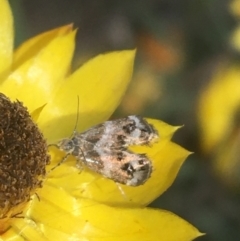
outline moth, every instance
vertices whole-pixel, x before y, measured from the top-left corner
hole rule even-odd
[[[67,159],[70,154],[75,157],[77,161],[77,167],[81,169],[84,165],[91,170],[98,173],[107,178],[119,183],[131,186],[137,186],[145,183],[149,178],[152,172],[152,161],[144,154],[138,154],[128,150],[128,147],[134,145],[148,145],[160,137],[158,133],[151,124],[149,124],[144,118],[134,115],[133,115],[119,119],[108,121],[93,127],[82,133],[78,133],[75,129],[71,138],[66,138],[57,143],[56,145],[60,150],[65,152],[67,154],[64,158],[57,166]]]

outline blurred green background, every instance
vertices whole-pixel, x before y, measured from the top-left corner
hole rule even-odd
[[[231,36],[238,27],[239,17],[235,12],[239,12],[232,1],[216,0],[131,0],[127,1],[87,0],[10,0],[14,13],[16,30],[15,43],[16,47],[28,38],[50,29],[73,22],[75,27],[79,29],[77,36],[77,46],[73,69],[80,65],[89,58],[103,52],[115,50],[138,48],[134,72],[133,81],[121,105],[114,114],[113,118],[134,114],[160,119],[172,125],[185,125],[174,137],[174,141],[189,150],[195,152],[186,161],[173,185],[150,206],[169,210],[185,219],[207,234],[198,240],[207,241],[240,240],[240,210],[239,179],[234,181],[234,185],[229,185],[224,178],[219,177],[214,168],[214,152],[205,153],[202,149],[200,140],[201,132],[198,122],[198,101],[203,89],[211,82],[212,76],[221,66],[230,65],[239,61],[239,50],[231,43]],[[236,164],[235,168],[240,176],[240,165]],[[235,125],[234,130],[240,127],[239,118]],[[240,161],[239,155],[235,155],[236,160]],[[235,88],[240,88],[240,84]]]

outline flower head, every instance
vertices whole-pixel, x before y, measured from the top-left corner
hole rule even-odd
[[[178,129],[158,120],[146,119],[158,130],[160,137],[158,141],[149,146],[132,146],[131,150],[138,153],[145,153],[152,160],[153,174],[143,186],[133,187],[121,185],[124,195],[120,191],[116,183],[97,174],[86,168],[81,172],[76,166],[76,159],[72,155],[58,167],[52,170],[62,159],[67,154],[55,148],[50,147],[51,163],[46,166],[46,176],[41,187],[36,190],[37,195],[32,195],[28,205],[23,208],[22,213],[23,218],[12,218],[8,230],[0,235],[3,240],[121,240],[164,240],[191,240],[200,235],[197,229],[172,213],[162,210],[154,210],[144,207],[167,189],[172,183],[189,152],[171,141],[172,134]],[[135,53],[135,50],[115,52],[97,56],[86,63],[73,73],[69,75],[74,46],[74,36],[76,31],[69,25],[39,35],[29,40],[17,49],[12,59],[12,52],[0,58],[6,58],[10,61],[1,61],[2,76],[6,76],[0,87],[2,92],[12,100],[18,100],[24,103],[49,144],[54,143],[58,140],[71,136],[75,125],[78,109],[79,109],[79,123],[77,123],[77,131],[82,131],[109,118],[119,103],[131,78]],[[12,18],[7,0],[0,0],[1,5],[7,20],[2,24],[10,23]],[[3,45],[12,45],[11,24],[0,33],[9,37],[2,38]],[[79,108],[77,103],[77,96],[79,100]]]

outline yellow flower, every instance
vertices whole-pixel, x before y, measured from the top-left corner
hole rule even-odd
[[[198,110],[200,129],[200,135],[202,148],[206,155],[210,155],[212,160],[212,165],[217,176],[229,187],[234,188],[239,187],[240,182],[239,171],[240,166],[239,157],[240,153],[239,149],[240,131],[239,125],[240,109],[240,66],[238,61],[233,60],[228,62],[223,62],[215,68],[208,85],[204,89],[201,94],[199,100]],[[229,41],[232,46],[236,51],[240,51],[240,25],[238,24],[234,30]],[[229,5],[231,14],[238,20],[240,16],[240,0],[233,0]]]
[[[209,84],[201,94],[199,101],[199,109],[198,109],[200,129],[202,149],[205,153],[210,154],[213,160],[213,165],[218,175],[226,182],[232,186],[239,185],[239,174],[238,172],[240,163],[239,162],[239,124],[240,96],[240,68],[239,64],[229,65],[225,66],[221,65],[215,72]]]
[[[160,133],[160,141],[148,147],[131,147],[136,152],[146,153],[153,162],[153,173],[149,180],[143,185],[138,187],[132,187],[121,185],[124,195],[120,192],[118,187],[114,182],[88,170],[80,171],[76,167],[76,160],[72,157],[53,171],[48,173],[42,187],[38,189],[22,212],[23,218],[12,218],[8,230],[0,235],[3,240],[97,240],[121,240],[125,241],[144,240],[192,240],[202,234],[190,224],[173,214],[163,210],[155,210],[144,207],[167,189],[172,183],[189,152],[171,141],[172,136],[179,127],[173,127],[161,121],[148,119]],[[135,51],[121,51],[97,56],[69,75],[71,61],[74,50],[74,38],[75,32],[70,25],[41,34],[27,41],[12,55],[12,42],[13,37],[11,12],[7,0],[0,0],[0,14],[3,18],[0,23],[0,40],[1,44],[0,55],[1,92],[13,100],[17,99],[24,103],[50,144],[61,138],[70,136],[75,125],[77,113],[77,97],[79,97],[79,124],[76,130],[81,131],[108,119],[119,103],[131,78]],[[50,148],[51,156],[51,163],[47,168],[47,172],[60,161],[64,154],[54,148]]]

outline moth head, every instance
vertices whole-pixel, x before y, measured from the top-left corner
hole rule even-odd
[[[67,139],[67,138],[65,139],[61,139],[63,140],[59,141],[57,145],[59,149],[66,152],[66,153],[70,153],[73,152],[75,145],[74,147],[74,143],[72,139]]]

